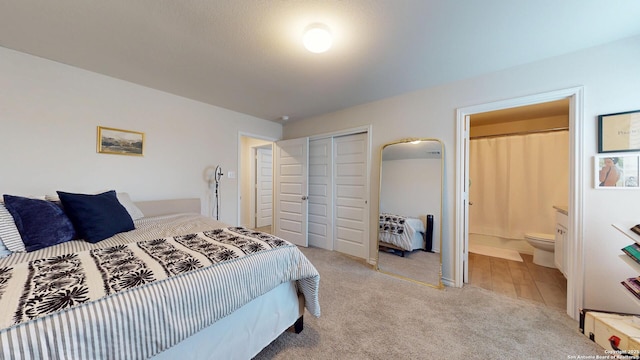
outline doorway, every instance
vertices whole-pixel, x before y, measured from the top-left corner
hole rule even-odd
[[[456,231],[454,249],[454,264],[452,286],[462,287],[469,277],[468,271],[469,259],[468,244],[469,194],[469,153],[470,119],[471,115],[487,112],[536,104],[565,99],[569,99],[569,138],[570,148],[569,201],[568,205],[569,213],[569,219],[566,251],[568,260],[566,265],[567,283],[567,298],[566,309],[568,314],[574,319],[578,319],[583,300],[583,268],[582,244],[583,160],[584,156],[583,149],[583,87],[577,87],[561,90],[463,108],[457,109],[457,118],[456,185],[455,227]]]
[[[468,277],[466,283],[515,298],[526,299],[561,309],[566,309],[566,280],[561,270],[562,241],[555,243],[556,255],[546,249],[543,257],[539,250],[534,260],[534,248],[524,239],[525,234],[546,234],[554,240],[557,208],[564,208],[568,205],[569,174],[569,99],[560,100],[470,115],[469,178],[471,183],[469,187],[468,248],[469,252]]]
[[[240,226],[254,229],[259,227],[266,232],[270,231],[272,211],[272,205],[270,200],[272,195],[272,164],[271,155],[274,139],[263,138],[252,135],[239,133],[238,180],[238,222]]]

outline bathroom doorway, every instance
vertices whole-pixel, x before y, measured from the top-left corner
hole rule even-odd
[[[584,194],[583,169],[584,148],[583,112],[584,90],[581,86],[555,91],[460,108],[457,110],[456,177],[455,193],[456,197],[455,217],[454,270],[451,285],[461,287],[468,282],[469,274],[468,230],[469,192],[469,127],[471,115],[476,114],[543,103],[569,98],[569,152],[570,164],[567,239],[565,243],[566,259],[567,296],[566,307],[567,313],[573,318],[577,320],[579,316],[579,310],[583,305],[584,276],[581,271],[584,260],[580,250],[582,248],[583,216],[582,207]]]
[[[536,233],[549,234],[552,239],[555,231],[555,206],[567,207],[569,197],[569,98],[549,102],[473,114],[470,118],[469,165],[469,215],[468,219],[469,269],[468,283],[516,298],[523,298],[561,309],[566,309],[566,279],[551,260],[542,266],[533,262],[534,249],[524,238],[525,233]]]

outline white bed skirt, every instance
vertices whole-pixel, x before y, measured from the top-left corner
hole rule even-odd
[[[274,340],[294,323],[302,313],[295,282],[289,282],[280,285],[269,292],[253,300],[239,309],[208,327],[152,358],[157,360],[190,359],[251,359]]]

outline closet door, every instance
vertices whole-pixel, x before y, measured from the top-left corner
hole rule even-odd
[[[309,192],[308,221],[309,245],[329,250],[333,250],[333,167],[332,162],[333,142],[333,138],[325,138],[321,139],[309,140]]]
[[[368,258],[369,254],[368,242],[369,232],[367,219],[369,215],[367,173],[368,175],[368,135],[364,133],[344,136],[334,138],[334,173],[335,205],[334,250],[362,258]]]
[[[273,189],[272,152],[272,148],[257,148],[256,169],[256,227],[268,226],[272,225],[272,207]]]
[[[274,225],[274,234],[299,246],[308,246],[308,234],[307,230],[308,220],[307,202],[308,192],[308,138],[279,141],[275,143],[274,156],[274,214],[275,218]]]

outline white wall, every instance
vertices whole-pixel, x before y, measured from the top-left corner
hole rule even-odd
[[[58,63],[0,47],[0,193],[23,195],[54,194],[56,190],[75,192],[92,192],[110,189],[128,192],[134,201],[189,197],[202,198],[204,213],[211,214],[209,191],[203,173],[208,166],[220,165],[226,170],[238,171],[238,132],[245,131],[271,138],[281,138],[282,126],[271,122]],[[146,137],[144,157],[97,154],[96,149],[96,129],[98,125],[144,132]],[[238,179],[230,179],[225,176],[220,186],[221,200],[221,220],[231,224],[237,224]]]
[[[384,160],[383,165],[381,194],[380,202],[382,211],[405,216],[416,217],[420,215],[432,214],[440,211],[440,174],[441,164],[440,159],[401,159],[397,160]]]
[[[593,157],[597,152],[597,115],[640,109],[640,38],[638,36],[599,47],[437,87],[422,90],[301,121],[286,123],[283,136],[287,139],[372,124],[372,136],[371,216],[376,219],[378,200],[379,149],[385,143],[408,137],[425,137],[442,139],[445,149],[445,167],[443,231],[443,277],[453,279],[454,263],[454,214],[455,168],[455,113],[458,108],[579,86],[585,86],[584,122],[584,221],[585,307],[605,310],[637,312],[640,308],[636,302],[624,293],[618,282],[639,273],[619,259],[620,248],[631,243],[611,227],[611,223],[626,219],[636,223],[640,222],[640,191],[620,190],[594,190],[593,185]],[[371,245],[375,243],[377,223],[371,222]],[[374,244],[370,250],[373,257],[375,248]]]

